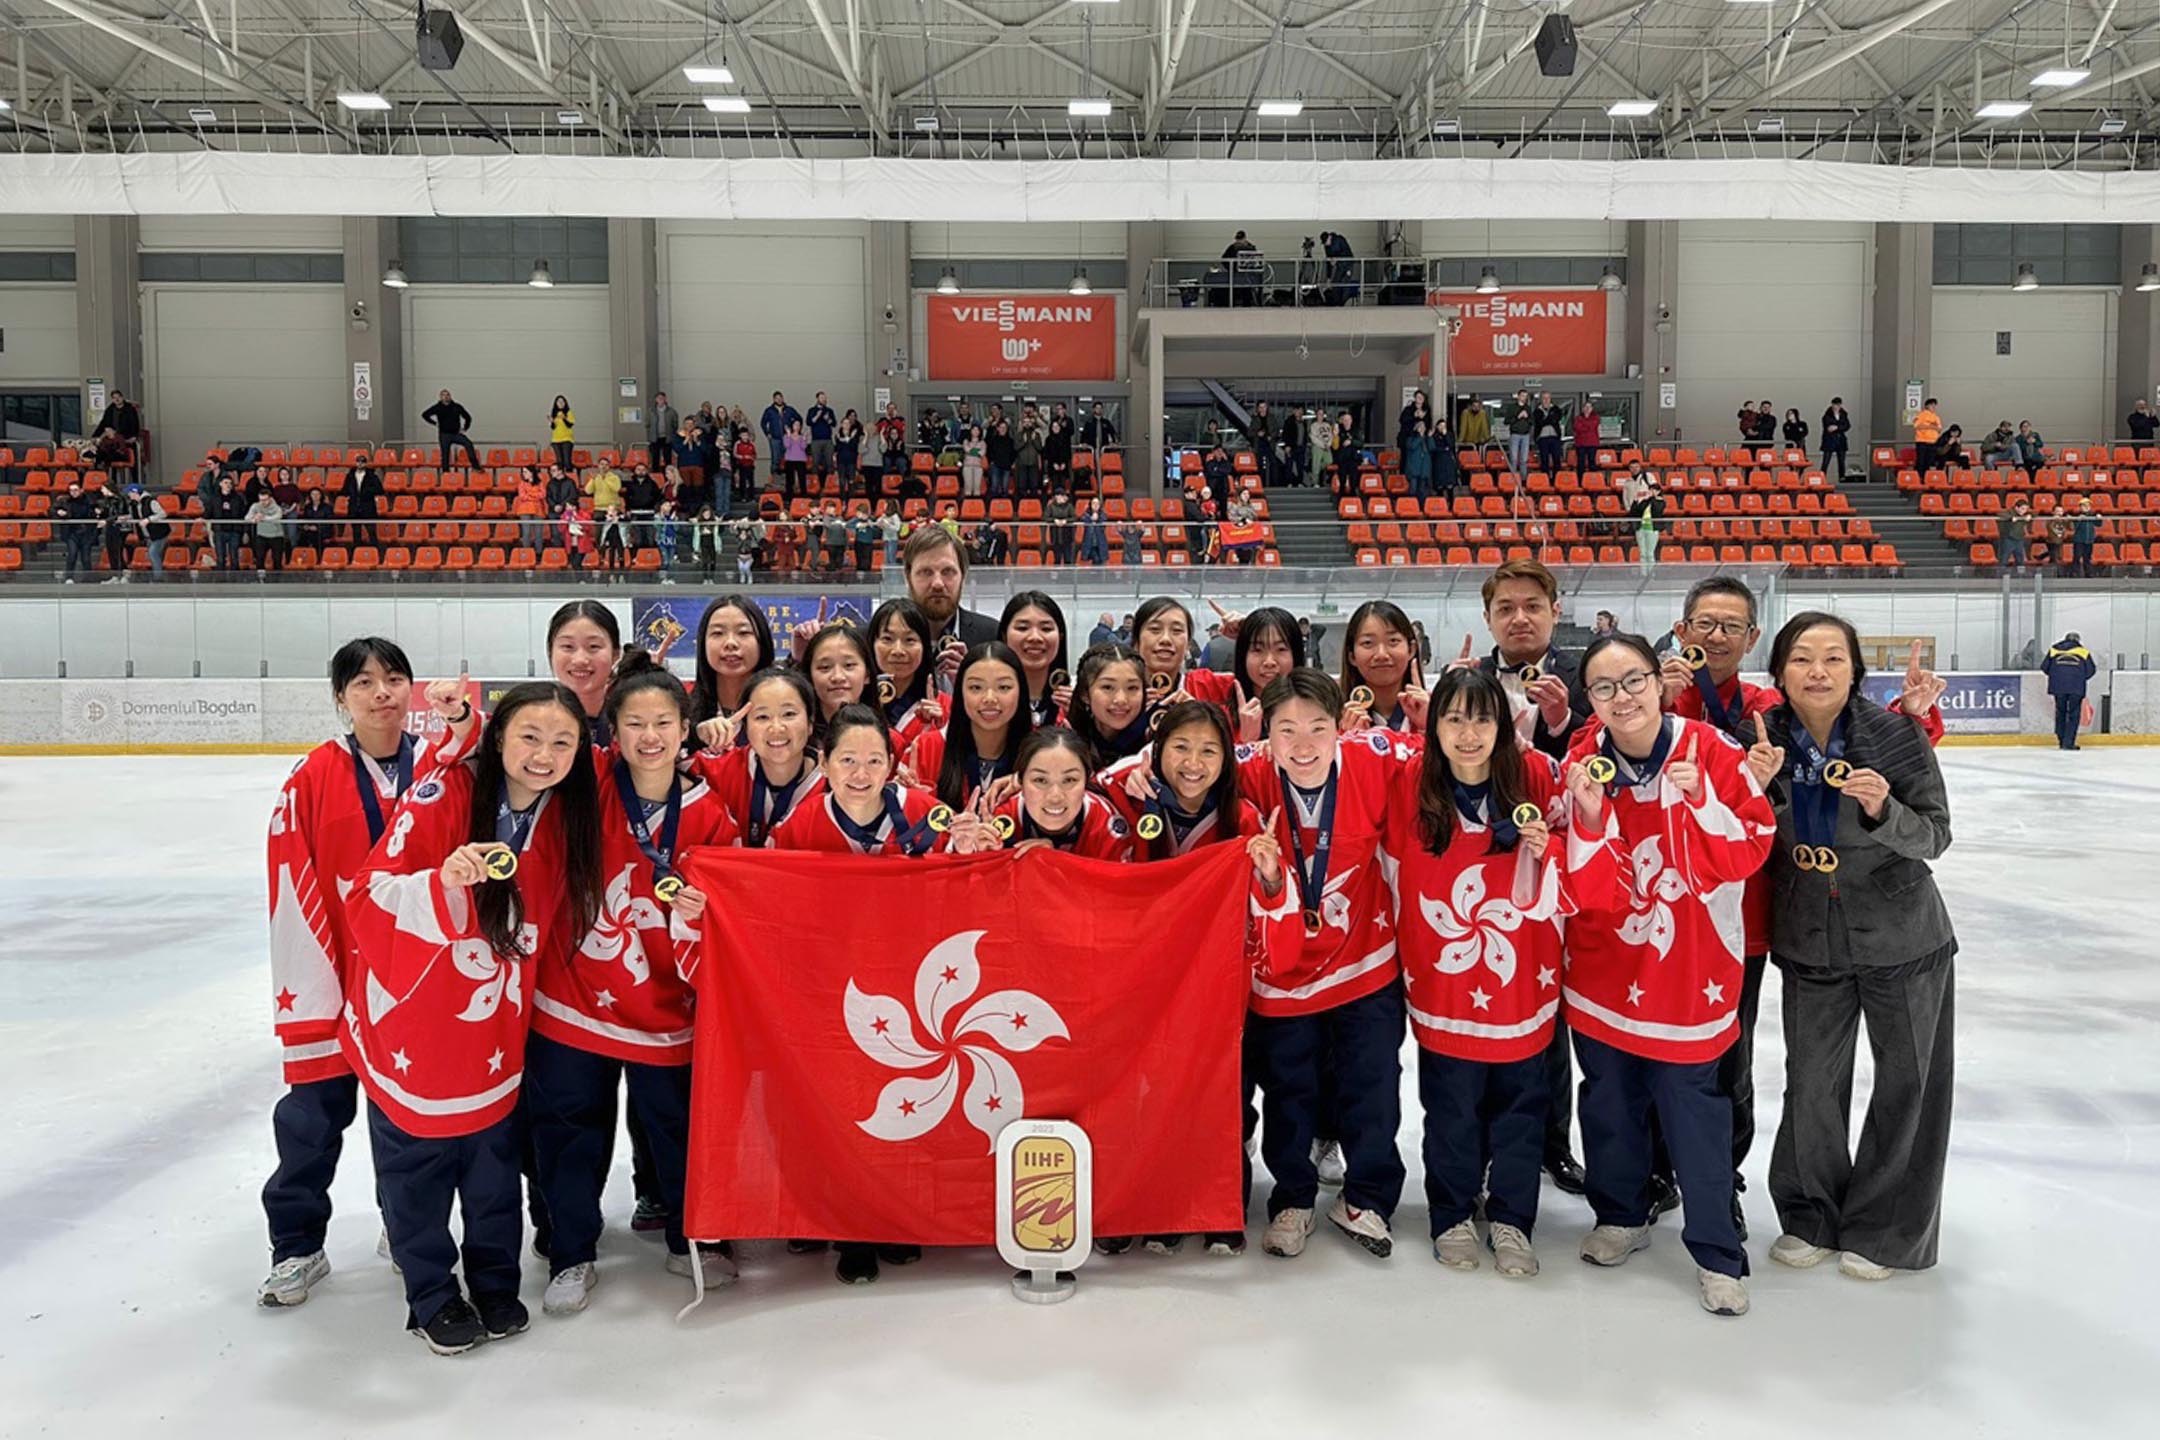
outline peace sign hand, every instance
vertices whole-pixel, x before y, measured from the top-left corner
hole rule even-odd
[[[1279,892],[1283,882],[1280,846],[1276,834],[1282,811],[1279,806],[1268,818],[1265,828],[1259,833],[1249,838],[1247,846],[1248,854],[1265,889],[1271,895]]]
[[[1922,642],[1916,638],[1912,642],[1902,690],[1896,707],[1915,720],[1921,718],[1933,709],[1947,689],[1947,682],[1921,664]]]
[[[1698,748],[1698,738],[1691,733],[1686,753],[1679,761],[1669,762],[1665,768],[1665,773],[1684,798],[1692,802],[1700,799],[1702,791],[1701,771],[1697,762]]]
[[[1473,649],[1474,639],[1472,634],[1466,632],[1459,656],[1449,662],[1449,668],[1466,668],[1474,666],[1476,662],[1473,657]]]
[[[1767,790],[1776,776],[1783,771],[1786,758],[1786,748],[1770,744],[1763,714],[1759,712],[1755,715],[1756,743],[1746,752],[1746,763],[1760,788]]]
[[[1237,741],[1247,745],[1256,742],[1262,737],[1263,709],[1258,696],[1247,696],[1240,682],[1236,691],[1238,699],[1236,716],[1237,724]]]
[[[707,750],[724,753],[732,745],[740,723],[736,716],[722,714],[700,723],[696,728],[697,739]]]

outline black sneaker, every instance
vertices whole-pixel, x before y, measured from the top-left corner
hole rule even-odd
[[[1208,1232],[1203,1236],[1205,1251],[1208,1255],[1231,1256],[1241,1255],[1246,1251],[1247,1235],[1241,1230],[1232,1232]]]
[[[1186,1238],[1185,1234],[1162,1234],[1145,1237],[1144,1247],[1149,1253],[1166,1256],[1176,1253],[1182,1246]]]
[[[530,1319],[527,1308],[514,1293],[475,1297],[474,1305],[489,1340],[501,1340],[523,1332],[528,1328]]]
[[[669,1211],[658,1201],[648,1197],[639,1197],[636,1201],[631,1222],[632,1232],[640,1234],[650,1234],[666,1231],[669,1219]]]
[[[1125,1253],[1134,1245],[1136,1236],[1095,1237],[1093,1247],[1096,1253],[1104,1255],[1117,1255]]]
[[[898,1266],[903,1266],[916,1263],[922,1259],[923,1251],[920,1245],[889,1244],[876,1246],[876,1253],[879,1259],[886,1263]]]
[[[1649,1181],[1651,1205],[1650,1220],[1654,1225],[1659,1217],[1678,1208],[1681,1203],[1681,1192],[1671,1177],[1653,1174]]]
[[[1580,1196],[1586,1193],[1586,1180],[1582,1166],[1571,1154],[1563,1153],[1557,1156],[1548,1156],[1544,1165],[1545,1173],[1551,1178],[1556,1187],[1565,1193]]]
[[[785,1244],[786,1252],[792,1255],[804,1255],[824,1252],[828,1247],[828,1242],[822,1240],[802,1239],[788,1239]]]
[[[438,1355],[451,1356],[470,1350],[487,1338],[487,1331],[479,1317],[462,1296],[452,1296],[425,1325],[413,1324],[408,1327],[409,1333],[419,1337]]]
[[[879,1278],[880,1269],[877,1248],[867,1244],[840,1244],[835,1276],[844,1284],[857,1285],[873,1283]]]
[[[1743,1242],[1748,1240],[1749,1234],[1744,1212],[1739,1193],[1736,1190],[1732,1197],[1731,1210],[1732,1219],[1739,1239]]]

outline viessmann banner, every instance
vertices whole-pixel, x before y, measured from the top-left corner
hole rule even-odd
[[[1515,290],[1489,295],[1471,291],[1435,291],[1431,303],[1458,306],[1463,326],[1450,349],[1450,368],[1458,376],[1510,375],[1598,375],[1606,372],[1607,293],[1597,290]]]
[[[926,377],[933,381],[1005,379],[1061,381],[1105,381],[1116,379],[1117,300],[1112,296],[1077,297],[1063,294],[930,296],[928,302]]]

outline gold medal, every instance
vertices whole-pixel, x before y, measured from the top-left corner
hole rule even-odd
[[[1321,933],[1322,925],[1321,912],[1317,909],[1308,908],[1303,911],[1303,920],[1305,932],[1308,937],[1316,937]]]
[[[1831,760],[1826,764],[1823,774],[1823,782],[1832,788],[1841,789],[1847,784],[1854,767],[1847,761],[1841,758]]]
[[[493,880],[510,880],[518,871],[519,859],[517,852],[504,845],[490,851],[485,862],[486,873]]]
[[[1536,682],[1543,676],[1543,669],[1535,662],[1530,662],[1523,665],[1518,672],[1520,680],[1526,685]]]
[[[1827,874],[1833,873],[1839,868],[1840,860],[1836,851],[1828,845],[1815,847],[1814,860],[1814,868],[1818,873]]]
[[[880,702],[884,704],[891,704],[896,697],[897,689],[893,679],[888,675],[882,675],[878,678],[877,687],[877,694]]]
[[[928,826],[933,832],[942,834],[949,830],[954,820],[954,812],[951,806],[939,803],[929,811],[926,818]]]
[[[1151,841],[1159,837],[1164,832],[1164,820],[1160,814],[1151,811],[1142,815],[1137,822],[1135,829],[1140,838]]]
[[[1815,855],[1815,848],[1806,844],[1795,844],[1791,852],[1793,861],[1797,868],[1803,871],[1812,871],[1816,868]]]
[[[1360,685],[1353,688],[1350,692],[1348,698],[1349,703],[1369,710],[1375,702],[1375,693],[1371,687],[1364,685]]]
[[[672,903],[685,887],[685,882],[678,876],[670,874],[659,878],[654,885],[655,896],[664,903]]]
[[[995,817],[992,822],[992,827],[1001,840],[1009,840],[1015,832],[1017,827],[1013,817],[1001,814]]]
[[[1147,717],[1146,728],[1151,737],[1159,731],[1165,713],[1163,709],[1157,708],[1149,712]]]
[[[1071,685],[1071,678],[1068,672],[1062,669],[1052,670],[1048,678],[1049,689],[1054,690]]]
[[[1593,755],[1586,760],[1584,767],[1587,774],[1597,784],[1610,784],[1617,776],[1617,767],[1611,759],[1603,755]]]
[[[1700,644],[1688,644],[1681,652],[1682,658],[1691,669],[1699,670],[1707,667],[1708,659],[1705,649]]]
[[[1539,807],[1533,802],[1524,801],[1516,807],[1511,818],[1519,828],[1542,820],[1543,814]]]
[[[1163,674],[1150,675],[1147,685],[1150,694],[1159,696],[1170,693],[1174,687],[1173,677]]]

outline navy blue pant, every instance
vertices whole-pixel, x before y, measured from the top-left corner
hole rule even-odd
[[[534,1033],[528,1040],[524,1084],[539,1182],[551,1228],[549,1259],[553,1273],[593,1260],[602,1228],[601,1199],[610,1167],[617,1120],[617,1089],[627,1080],[630,1108],[639,1115],[651,1146],[661,1201],[668,1212],[667,1244],[673,1254],[689,1253],[681,1227],[689,1121],[690,1067],[632,1064],[572,1047]]]
[[[2054,697],[2055,703],[2055,730],[2060,748],[2068,750],[2076,746],[2079,732],[2084,696],[2059,694]]]
[[[1734,1189],[1731,1148],[1732,1107],[1718,1083],[1718,1060],[1681,1065],[1631,1055],[1578,1032],[1573,1041],[1582,1076],[1579,1097],[1588,1196],[1598,1225],[1641,1226],[1651,1221],[1649,1178],[1652,1166],[1651,1113],[1655,1112],[1683,1197],[1683,1242],[1699,1267],[1732,1276],[1746,1276],[1749,1265],[1730,1214]]]
[[[1572,1157],[1573,1148],[1571,1127],[1574,1080],[1569,1047],[1569,1033],[1564,1025],[1557,1025],[1552,1040],[1540,1058],[1547,1094],[1543,1154],[1545,1163],[1554,1164]]]
[[[1536,1220],[1548,1098],[1543,1052],[1514,1062],[1488,1063],[1446,1056],[1421,1048],[1418,1053],[1420,1097],[1424,1114],[1422,1155],[1432,1236],[1436,1237],[1472,1216],[1480,1192],[1487,1193],[1486,1216],[1492,1223],[1513,1225],[1530,1236]]]
[[[358,1082],[352,1074],[293,1085],[273,1108],[273,1129],[278,1165],[261,1193],[270,1231],[273,1264],[323,1250],[332,1208],[330,1194],[345,1134],[357,1114]]]
[[[513,1114],[472,1135],[432,1140],[407,1134],[371,1103],[367,1113],[379,1194],[393,1258],[402,1273],[409,1308],[408,1325],[424,1325],[459,1292],[455,1270],[461,1259],[465,1285],[474,1299],[517,1295],[522,1234],[518,1125]],[[449,1219],[454,1200],[460,1212],[463,1247],[452,1236]]]
[[[1275,1183],[1267,1204],[1270,1218],[1288,1208],[1313,1208],[1319,1182],[1311,1151],[1319,1125],[1323,1072],[1331,1071],[1335,1094],[1333,1119],[1344,1153],[1347,1176],[1342,1194],[1347,1204],[1389,1217],[1399,1201],[1406,1176],[1396,1140],[1400,1122],[1400,1051],[1404,1026],[1404,1000],[1400,984],[1390,984],[1377,992],[1320,1013],[1293,1017],[1250,1016],[1247,1029],[1247,1051],[1252,1076],[1262,1091],[1262,1154]]]

